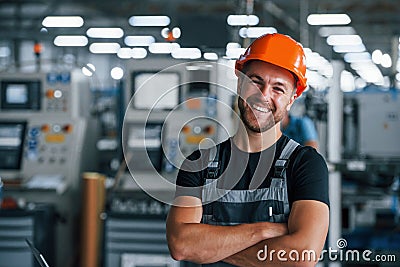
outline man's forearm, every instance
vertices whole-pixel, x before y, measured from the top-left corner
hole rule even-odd
[[[310,245],[307,247],[303,246],[303,240],[297,240],[301,236],[291,235],[286,235],[279,237],[273,238],[259,242],[255,245],[224,259],[225,262],[238,266],[243,267],[270,266],[314,266],[319,257],[320,249]]]
[[[281,224],[265,222],[259,223],[245,224],[233,226],[217,226],[198,223],[181,223],[174,226],[167,234],[168,242],[172,256],[178,260],[186,260],[201,263],[210,263],[219,261],[254,245],[265,239],[282,235],[288,232],[286,224]]]

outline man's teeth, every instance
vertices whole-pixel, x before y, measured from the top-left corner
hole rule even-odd
[[[268,108],[264,108],[256,105],[254,103],[252,107],[257,110],[261,112],[267,113],[269,110]]]

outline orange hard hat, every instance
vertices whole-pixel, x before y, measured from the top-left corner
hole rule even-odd
[[[307,80],[305,76],[306,71],[305,54],[302,45],[290,37],[282,34],[275,33],[273,34],[266,34],[256,39],[247,49],[244,54],[240,56],[235,65],[236,70],[242,71],[244,65],[247,61],[254,60],[259,60],[270,63],[291,71],[297,78],[297,87],[296,92],[297,96],[300,96],[307,86],[306,82]]]

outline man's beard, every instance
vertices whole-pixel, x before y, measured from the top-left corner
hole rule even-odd
[[[246,102],[239,96],[238,102],[238,106],[240,113],[241,119],[247,128],[252,131],[257,133],[261,133],[265,132],[273,127],[277,122],[281,121],[283,117],[283,113],[278,111],[272,107],[268,108],[268,111],[265,111],[266,108],[264,106],[260,105],[264,113],[256,109],[255,106],[250,106],[258,104],[251,102],[252,101],[247,102],[251,97],[248,98]]]

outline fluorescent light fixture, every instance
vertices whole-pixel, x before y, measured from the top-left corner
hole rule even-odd
[[[132,48],[131,51],[131,57],[135,59],[142,59],[146,57],[147,55],[147,50],[143,48]]]
[[[231,42],[229,43],[227,43],[226,47],[227,51],[229,49],[241,48],[241,45],[239,43]]]
[[[389,54],[383,54],[381,59],[381,63],[382,67],[386,68],[390,68],[392,66],[392,62],[391,58]]]
[[[257,38],[265,34],[276,33],[278,33],[277,32],[276,28],[272,27],[244,27],[239,30],[239,35],[243,38]]]
[[[230,49],[226,49],[226,57],[232,59],[237,59],[247,50],[244,48],[228,48]]]
[[[5,46],[1,47],[0,48],[0,58],[3,57],[7,57],[11,55],[11,51],[9,47]]]
[[[227,17],[227,21],[228,25],[235,26],[254,26],[258,24],[259,22],[259,18],[255,15],[230,15]]]
[[[344,60],[349,63],[358,62],[366,62],[371,61],[371,55],[367,52],[364,52],[360,53],[346,53],[344,56]]]
[[[358,35],[329,35],[327,39],[327,43],[332,46],[337,45],[358,45],[362,44],[362,40],[360,36]]]
[[[131,48],[120,48],[117,53],[117,56],[122,59],[127,59],[131,58]]]
[[[132,26],[168,26],[170,23],[170,18],[167,16],[131,16],[129,19],[129,24]]]
[[[333,46],[333,50],[338,53],[358,52],[362,52],[366,51],[366,47],[362,44],[358,44],[360,45],[337,45]]]
[[[84,21],[82,17],[78,16],[48,16],[43,19],[42,24],[45,27],[82,27],[84,23]]]
[[[381,64],[382,57],[383,55],[381,51],[382,50],[377,49],[373,51],[372,54],[372,61],[376,64]]]
[[[307,17],[307,21],[309,25],[346,25],[350,23],[351,21],[350,17],[346,14],[311,14]]]
[[[343,92],[351,92],[355,90],[354,76],[353,75],[351,72],[345,70],[341,72],[340,79],[340,87]]]
[[[110,73],[112,78],[116,80],[120,80],[123,77],[124,73],[123,69],[119,67],[114,67],[111,71]]]
[[[88,43],[88,39],[86,36],[80,35],[59,35],[61,36],[56,36],[53,43],[57,46],[73,46],[82,47],[87,45]]]
[[[125,44],[128,46],[148,46],[153,43],[155,42],[155,38],[152,36],[126,36],[124,40]]]
[[[356,89],[360,89],[366,87],[367,85],[366,81],[363,78],[359,77],[355,79],[355,85]]]
[[[95,71],[95,66],[93,64],[89,63],[88,63],[83,67],[82,68],[82,73],[86,76],[91,77]]]
[[[117,43],[93,43],[89,46],[89,50],[91,53],[100,54],[116,54],[120,48],[120,45]]]
[[[176,43],[151,43],[149,47],[149,51],[154,54],[169,54],[173,51],[180,48],[180,45]]]
[[[218,60],[218,55],[216,53],[210,52],[205,53],[203,54],[203,58],[209,60]]]
[[[332,26],[330,27],[321,27],[318,31],[319,35],[322,37],[327,37],[331,35],[335,35],[339,34],[346,35],[355,35],[356,33],[355,29],[353,27],[349,26]]]
[[[201,58],[201,53],[200,49],[196,48],[177,48],[179,49],[174,49],[171,53],[172,57],[178,59],[196,59]]]
[[[354,62],[350,64],[350,66],[353,70],[357,71],[359,70],[371,68],[375,68],[377,66],[371,61],[367,61],[365,62]]]
[[[89,28],[86,32],[87,36],[91,37],[92,38],[120,38],[124,35],[124,31],[120,28]]]
[[[181,29],[178,27],[174,27],[172,30],[172,36],[175,38],[180,38],[181,34]]]

